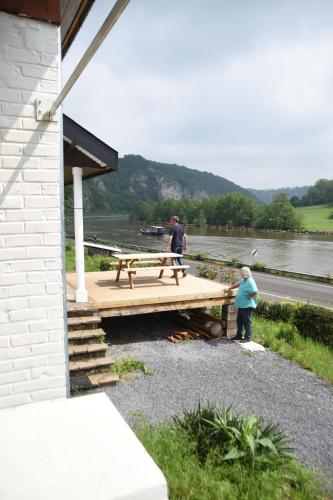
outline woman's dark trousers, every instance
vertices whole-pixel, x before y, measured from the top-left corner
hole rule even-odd
[[[252,318],[253,308],[240,308],[238,309],[237,320],[237,337],[240,338],[242,337],[242,331],[244,327],[245,333],[245,339],[251,340],[252,338]]]

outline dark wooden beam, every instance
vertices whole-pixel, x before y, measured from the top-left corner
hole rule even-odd
[[[0,0],[0,10],[16,15],[20,15],[49,22],[60,26],[60,4],[59,0]]]

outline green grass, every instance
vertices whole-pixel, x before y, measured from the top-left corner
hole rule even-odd
[[[331,383],[333,383],[333,349],[325,346],[308,338],[301,337],[293,326],[288,323],[276,322],[254,317],[253,321],[254,329],[254,340],[259,343],[272,350],[279,353],[286,359],[293,361],[310,370]]]
[[[107,257],[102,255],[89,256],[85,249],[85,272],[95,272],[100,271],[103,266],[106,263],[114,261],[114,265],[111,265],[110,270],[115,269],[118,263],[116,260],[111,257]],[[66,272],[75,272],[75,254],[74,247],[72,243],[68,243],[66,246]]]
[[[123,376],[127,373],[139,370],[143,371],[144,374],[151,376],[155,374],[154,371],[147,368],[143,361],[131,358],[126,355],[117,359],[115,363],[111,367],[111,371],[116,374],[121,378]]]
[[[214,450],[203,462],[198,455],[196,439],[190,436],[187,431],[172,424],[161,425],[154,427],[144,422],[136,428],[137,436],[163,472],[167,480],[170,500],[258,500],[273,500],[288,499],[311,500],[329,498],[322,495],[311,473],[298,464],[294,459],[278,457],[265,466],[254,467],[237,460],[232,461],[228,460],[224,461],[218,450]]]
[[[302,214],[303,218],[302,222],[302,226],[305,230],[312,231],[333,231],[333,218],[330,218],[333,212],[333,207],[328,205],[317,205],[313,206],[305,207],[300,207],[295,209]]]

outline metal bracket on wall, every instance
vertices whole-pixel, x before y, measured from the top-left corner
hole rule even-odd
[[[50,110],[52,105],[54,101],[54,100],[49,99],[45,98],[40,98],[35,101],[36,113],[36,120],[39,121],[52,121],[57,122],[58,120],[58,112],[54,113],[51,117]]]

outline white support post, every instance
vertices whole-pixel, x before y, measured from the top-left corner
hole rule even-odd
[[[82,169],[78,167],[72,167],[73,179],[74,209],[75,247],[76,277],[76,287],[75,296],[76,302],[88,302],[88,294],[85,285],[84,253],[83,224],[83,207],[82,184]]]

